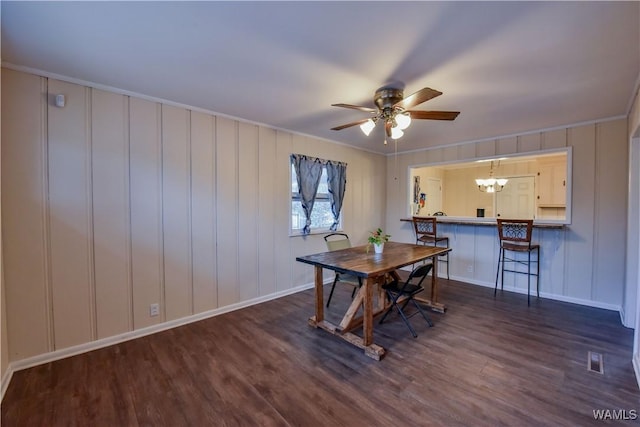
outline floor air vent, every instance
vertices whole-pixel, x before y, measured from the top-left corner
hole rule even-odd
[[[598,353],[590,351],[588,353],[588,367],[587,367],[589,371],[596,372],[602,374],[604,373],[603,366],[603,357],[601,353]]]

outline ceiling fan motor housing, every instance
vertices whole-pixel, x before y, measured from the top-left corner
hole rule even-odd
[[[393,105],[403,100],[403,90],[399,89],[391,88],[382,88],[375,92],[374,98],[374,102],[377,107],[382,111],[386,109],[391,109]]]

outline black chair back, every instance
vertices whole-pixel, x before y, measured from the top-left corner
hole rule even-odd
[[[419,283],[418,281],[417,286],[420,286],[423,281],[427,275],[428,275],[431,270],[433,266],[432,264],[423,264],[412,271],[409,276],[406,282],[406,283],[410,283],[414,278],[420,278]]]
[[[413,270],[406,281],[402,282],[395,280],[382,286],[386,293],[391,303],[378,323],[383,323],[391,311],[395,308],[409,329],[414,338],[418,335],[410,323],[408,318],[416,314],[421,314],[429,326],[433,326],[432,322],[426,314],[420,307],[414,298],[415,295],[424,290],[421,285],[427,275],[431,272],[433,264],[423,264]],[[411,301],[416,309],[416,312],[410,315],[405,314],[405,307]],[[403,302],[399,302],[401,297],[406,297]],[[411,283],[415,279],[419,279],[418,283]]]

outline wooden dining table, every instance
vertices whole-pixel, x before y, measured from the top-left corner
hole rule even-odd
[[[297,261],[315,266],[315,315],[309,318],[309,324],[314,327],[323,329],[364,350],[366,355],[377,360],[381,359],[385,352],[384,348],[373,343],[373,318],[388,308],[388,302],[381,284],[388,280],[401,280],[396,270],[409,265],[428,259],[436,260],[437,257],[450,251],[450,248],[419,245],[394,242],[385,242],[383,253],[375,253],[372,247],[366,245],[297,257]],[[324,268],[341,273],[354,275],[362,279],[362,284],[338,326],[324,318],[323,273]],[[444,312],[447,308],[438,301],[437,261],[433,263],[430,298],[418,299],[435,311]],[[362,337],[351,332],[362,325]]]

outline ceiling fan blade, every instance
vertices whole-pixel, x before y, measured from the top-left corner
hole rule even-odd
[[[406,110],[438,96],[443,94],[442,92],[426,87],[396,103],[393,107],[398,107],[402,108]]]
[[[341,130],[350,127],[363,124],[369,120],[370,120],[368,117],[367,119],[363,119],[355,122],[353,122],[339,126],[330,129],[333,130]]]
[[[366,112],[375,113],[378,111],[376,109],[362,106],[352,105],[348,104],[344,104],[340,103],[342,104],[331,104],[332,106],[346,108],[353,109]]]
[[[420,119],[443,120],[453,120],[461,113],[454,111],[408,111],[412,119]]]

